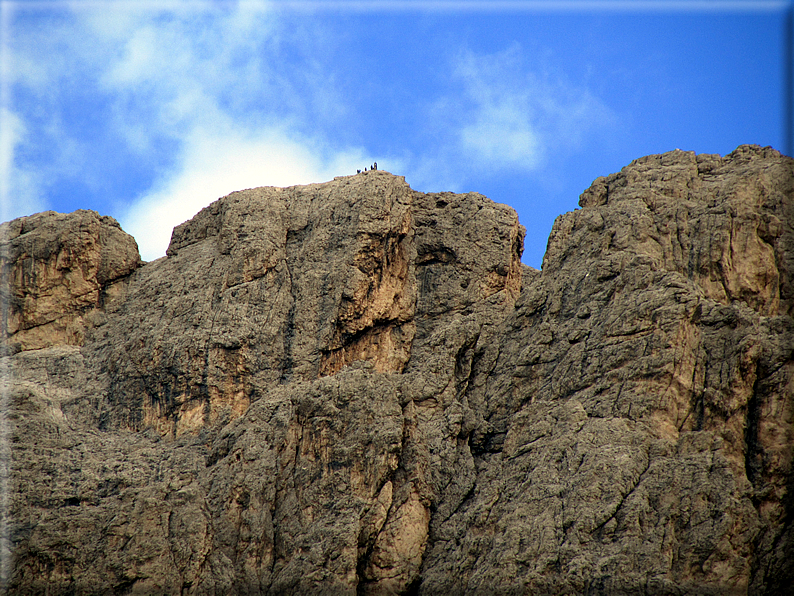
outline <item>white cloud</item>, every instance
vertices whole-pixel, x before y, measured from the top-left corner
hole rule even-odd
[[[158,33],[153,26],[145,26],[135,31],[125,44],[122,59],[113,65],[105,74],[104,83],[106,87],[121,86],[128,86],[142,83],[158,73],[154,71],[158,38]]]
[[[444,92],[430,103],[424,128],[418,130],[423,135],[422,154],[413,154],[404,161],[409,169],[406,176],[415,188],[426,191],[447,190],[465,193],[473,182],[511,172],[517,176],[529,176],[545,182],[558,177],[560,172],[552,171],[554,163],[573,154],[595,135],[607,135],[616,122],[616,115],[582,83],[572,83],[561,69],[550,67],[548,58],[531,56],[517,43],[505,50],[491,54],[462,51],[450,59],[449,80]]]
[[[261,186],[288,186],[329,180],[341,172],[354,173],[367,159],[363,150],[334,151],[323,148],[319,143],[310,141],[296,141],[294,136],[283,130],[273,129],[255,132],[234,129],[230,126],[225,128],[210,130],[198,128],[186,138],[178,167],[134,204],[121,219],[122,227],[135,237],[144,260],[151,260],[163,256],[170,240],[173,227],[189,219],[209,203],[234,191]]]
[[[129,147],[145,157],[155,149],[160,138],[171,139],[176,154],[150,189],[137,198],[119,218],[124,228],[136,238],[143,258],[148,261],[164,255],[173,227],[185,221],[214,200],[236,190],[264,185],[283,186],[327,180],[342,172],[353,172],[367,162],[363,150],[325,147],[321,141],[305,136],[307,104],[319,105],[322,112],[338,119],[344,112],[319,69],[313,70],[304,62],[300,73],[285,73],[280,25],[262,2],[243,2],[223,10],[202,5],[201,10],[183,13],[151,14],[120,19],[127,27],[90,18],[87,22],[119,48],[109,53],[99,78],[100,88],[114,98],[112,126],[122,135]],[[297,91],[295,78],[303,77],[304,87]]]
[[[345,118],[347,103],[334,89],[332,76],[323,65],[323,24],[285,24],[264,1],[180,3],[112,2],[74,2],[69,10],[46,16],[47,27],[31,17],[24,26],[34,34],[15,40],[21,59],[42,65],[33,76],[18,79],[47,109],[39,111],[36,127],[59,158],[48,165],[38,164],[38,175],[47,170],[47,180],[70,175],[84,182],[105,175],[122,166],[127,155],[155,173],[150,188],[116,210],[117,220],[137,239],[143,259],[151,260],[164,255],[173,227],[188,219],[210,202],[235,190],[265,185],[284,186],[328,180],[341,173],[353,173],[372,159],[363,149],[328,143],[314,125],[318,121],[326,131]],[[64,129],[59,114],[68,107],[79,112],[101,114],[101,126],[82,129]],[[15,144],[23,128],[19,118],[15,127],[5,127],[4,144]],[[61,155],[65,150],[76,167],[70,172]],[[80,89],[75,105],[67,106],[75,89]],[[106,149],[106,161],[97,155]]]
[[[476,159],[492,166],[497,165],[501,168],[518,167],[528,171],[536,168],[541,160],[542,148],[539,135],[525,113],[520,109],[506,102],[481,106],[473,123],[464,126],[460,133],[460,141],[464,152]]]
[[[44,207],[32,173],[17,166],[15,158],[18,146],[22,141],[26,133],[24,124],[20,118],[10,110],[4,107],[0,111],[0,221],[6,221],[24,215],[39,211]]]
[[[569,82],[562,72],[538,65],[531,69],[521,47],[515,45],[505,51],[489,55],[479,55],[469,51],[459,55],[453,69],[453,78],[461,85],[458,102],[447,98],[438,114],[445,114],[444,119],[452,121],[451,130],[457,131],[451,141],[455,145],[450,150],[459,154],[476,172],[514,170],[532,172],[542,169],[554,153],[567,152],[580,146],[587,135],[612,123],[615,119],[610,110],[584,87]]]

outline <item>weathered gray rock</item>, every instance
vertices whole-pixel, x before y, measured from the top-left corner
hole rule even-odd
[[[792,579],[790,483],[791,479],[794,328],[791,315],[793,161],[767,149],[742,147],[724,159],[679,152],[639,159],[617,174],[596,181],[581,197],[583,209],[558,217],[551,235],[542,273],[526,280],[515,310],[494,335],[500,339],[479,348],[467,398],[470,407],[483,413],[489,429],[472,441],[481,452],[474,492],[448,521],[438,520],[437,539],[424,561],[424,593],[483,592],[498,589],[534,592],[659,593],[779,593]]]
[[[49,260],[62,240],[44,240],[24,265],[67,279],[96,279],[97,288],[117,287],[112,301],[50,303],[43,274],[10,294],[36,296],[15,320],[79,318],[79,333],[63,333],[68,324],[43,325],[34,342],[8,323],[13,355],[2,359],[12,453],[8,524],[14,560],[6,582],[12,593],[85,594],[572,594],[784,593],[794,580],[792,454],[794,442],[794,161],[769,149],[744,145],[725,158],[678,151],[637,160],[617,174],[598,179],[581,197],[581,208],[555,222],[542,272],[520,265],[523,232],[513,211],[476,194],[420,194],[386,171],[374,171],[304,187],[251,189],[224,197],[175,230],[166,257],[141,266],[126,234],[107,244],[107,268],[84,266],[79,258],[54,269]],[[40,213],[36,228],[62,239],[72,216]],[[19,234],[12,239],[6,271],[22,270]],[[82,249],[76,239],[69,254],[95,254],[96,239]],[[24,229],[28,218],[4,224],[4,229]]]

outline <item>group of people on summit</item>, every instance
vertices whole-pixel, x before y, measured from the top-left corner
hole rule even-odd
[[[373,162],[375,163],[371,166],[370,170],[377,170],[377,162]],[[357,171],[357,175],[358,174],[362,172],[362,170],[358,169]],[[363,171],[366,172],[367,171],[368,171],[366,166]]]

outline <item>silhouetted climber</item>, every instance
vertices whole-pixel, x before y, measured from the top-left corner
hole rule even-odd
[[[374,162],[373,167],[372,165],[372,170],[377,170],[377,162]]]
[[[357,174],[360,174],[361,172],[361,170],[359,169],[357,169]]]

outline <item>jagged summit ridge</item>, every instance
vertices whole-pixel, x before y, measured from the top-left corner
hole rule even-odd
[[[174,230],[167,256],[144,265],[115,221],[88,212],[41,214],[1,226],[3,270],[10,280],[9,321],[4,328],[13,447],[10,531],[14,555],[10,591],[61,593],[265,594],[704,593],[777,594],[794,580],[790,497],[794,410],[793,238],[794,161],[768,148],[744,145],[725,157],[676,152],[637,159],[620,172],[597,180],[580,197],[581,209],[557,218],[541,272],[520,264],[524,231],[513,210],[478,194],[416,193],[399,177],[377,169],[309,186],[248,189],[220,199]]]

